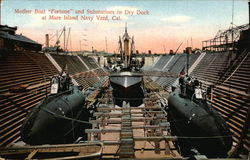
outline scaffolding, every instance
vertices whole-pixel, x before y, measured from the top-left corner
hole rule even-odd
[[[238,45],[238,41],[240,37],[241,31],[245,30],[249,28],[249,24],[243,24],[245,25],[235,26],[233,28],[233,26],[226,30],[219,30],[216,35],[213,39],[202,41],[202,46],[203,50],[212,51],[229,51],[236,50]]]

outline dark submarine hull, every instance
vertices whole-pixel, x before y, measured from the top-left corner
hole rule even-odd
[[[90,115],[88,109],[84,108],[85,98],[83,93],[76,87],[70,87],[70,89],[55,95],[51,95],[47,97],[39,104],[27,115],[26,119],[23,124],[21,131],[21,137],[24,142],[32,145],[49,144],[55,144],[72,143],[79,137],[85,137],[84,130],[85,128],[89,128],[90,126],[89,124],[85,124],[63,118],[63,117],[67,117],[83,121],[88,121]]]
[[[110,83],[113,89],[113,91],[114,103],[119,106],[122,107],[123,103],[123,101],[130,104],[130,106],[135,107],[141,105],[143,102],[144,95],[142,87],[142,75],[137,73],[129,72],[121,72],[119,73],[115,73],[110,76]]]
[[[191,156],[192,154],[191,149],[196,149],[199,153],[208,157],[226,157],[228,152],[232,146],[232,137],[229,129],[224,119],[210,106],[205,102],[196,102],[189,100],[191,99],[181,97],[178,90],[170,95],[168,99],[168,114],[171,125],[171,130],[172,134],[179,136],[178,140],[178,144],[180,148],[181,154],[185,156]]]

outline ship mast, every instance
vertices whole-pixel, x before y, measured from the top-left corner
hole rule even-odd
[[[131,49],[131,54],[135,53],[135,49],[134,40],[134,36],[132,36]]]
[[[117,52],[119,52],[121,56],[121,59],[123,62],[124,58],[123,54],[122,45],[121,36],[119,36],[119,42],[118,43],[119,47],[119,51]]]
[[[106,51],[108,54],[108,45],[107,40],[107,36],[105,36],[105,41]]]
[[[63,29],[64,37],[64,52],[66,49],[66,34],[65,30],[66,32],[65,25]]]
[[[66,43],[66,47],[65,51],[68,51],[68,43],[70,35],[70,33],[71,29],[69,27],[68,34]]]
[[[125,68],[128,68],[129,66],[129,64],[131,52],[130,39],[131,39],[127,32],[127,24],[126,22],[125,31],[125,32],[123,36],[124,48],[123,52],[125,60],[124,58],[124,64]]]

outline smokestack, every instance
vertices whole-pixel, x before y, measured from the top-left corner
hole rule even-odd
[[[152,55],[150,54],[152,54],[151,50],[148,50],[148,54]]]
[[[45,45],[46,43],[46,47],[49,47],[49,35],[47,33],[45,36],[46,40]]]

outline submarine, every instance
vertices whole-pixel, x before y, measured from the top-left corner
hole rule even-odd
[[[198,79],[192,80],[191,77],[185,76],[181,76],[179,79],[180,88],[173,88],[173,92],[169,95],[168,102],[167,111],[170,124],[171,134],[178,136],[178,140],[176,146],[178,146],[180,151],[182,155],[187,156],[191,156],[198,153],[206,156],[210,158],[214,158],[221,157],[219,158],[227,157],[227,152],[231,149],[232,145],[232,135],[226,122],[216,110],[212,108],[211,104],[209,104],[204,96],[201,91],[201,83]]]
[[[136,107],[142,104],[143,102],[144,95],[142,86],[143,84],[143,75],[140,69],[144,64],[144,58],[140,61],[137,59],[134,53],[134,37],[130,38],[127,31],[127,25],[125,28],[125,32],[121,40],[121,37],[119,37],[119,49],[120,53],[119,58],[112,67],[111,69],[111,73],[109,77],[111,86],[112,86],[113,91],[114,103],[122,108],[123,104],[123,100],[131,105],[129,106]]]
[[[48,96],[36,106],[32,110],[27,116],[22,126],[21,131],[21,139],[26,143],[31,145],[52,144],[59,144],[74,143],[81,136],[83,140],[87,138],[87,136],[84,132],[85,129],[91,127],[88,121],[90,116],[90,112],[88,110],[85,106],[85,95],[82,91],[82,86],[71,86],[71,77],[66,73],[62,71],[60,75],[52,77],[51,84],[51,94]]]

